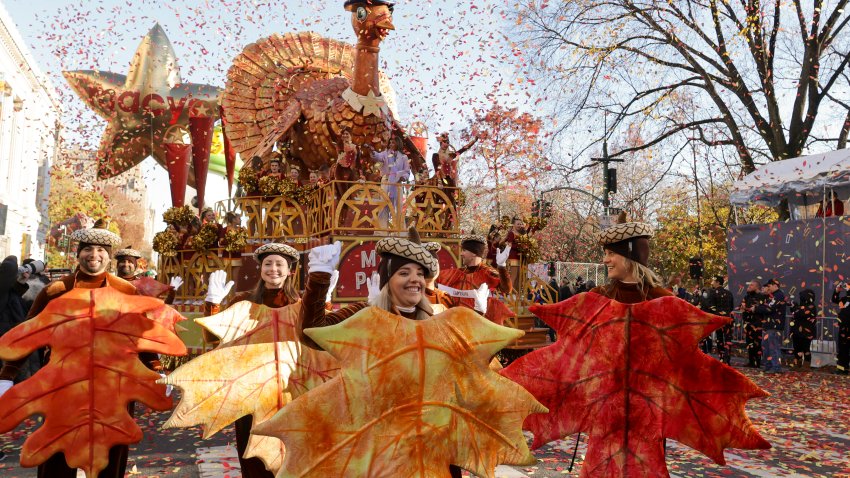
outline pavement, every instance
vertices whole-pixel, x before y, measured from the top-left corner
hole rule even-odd
[[[667,465],[672,477],[813,477],[850,478],[850,379],[821,372],[803,372],[791,371],[781,374],[767,374],[757,370],[737,367],[742,372],[771,394],[768,398],[748,402],[747,411],[756,428],[774,447],[768,450],[726,450],[726,466],[717,465],[703,455],[671,440],[667,440]],[[234,443],[233,427],[228,427],[209,439],[202,440],[199,428],[161,430],[161,426],[170,414],[151,411],[139,406],[136,420],[142,428],[145,437],[141,443],[131,446],[127,477],[152,478],[170,477],[189,478],[237,478],[241,476]],[[582,434],[571,472],[570,465],[576,445],[576,436],[551,443],[534,452],[539,461],[535,466],[523,467],[500,466],[496,472],[496,478],[553,477],[579,476],[587,443],[586,437]],[[0,478],[30,478],[36,476],[35,470],[22,468],[18,466],[20,449],[26,436],[39,424],[32,418],[12,432],[0,436],[0,447],[9,455],[0,465]]]

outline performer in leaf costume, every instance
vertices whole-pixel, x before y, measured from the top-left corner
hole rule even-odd
[[[256,261],[260,266],[260,279],[253,290],[236,293],[230,303],[235,304],[245,301],[273,308],[279,308],[297,303],[300,299],[292,277],[299,259],[299,252],[290,246],[282,243],[268,243],[256,249],[254,256]],[[248,478],[274,478],[274,473],[268,471],[262,460],[257,457],[246,458],[243,456],[247,448],[254,419],[250,414],[236,420],[235,425],[238,454],[243,477]],[[229,292],[233,285],[232,281],[227,282],[225,271],[215,271],[210,276],[206,305],[207,315],[220,313],[222,302]],[[208,333],[206,328],[203,333]]]
[[[551,411],[547,414],[531,415],[523,426],[535,434],[534,447],[581,432],[588,434],[588,450],[581,471],[581,477],[621,477],[668,476],[665,460],[665,438],[672,438],[703,453],[722,465],[724,448],[760,449],[770,447],[751,423],[743,407],[748,400],[768,395],[737,371],[699,351],[698,341],[729,323],[730,319],[705,313],[662,288],[656,275],[647,267],[651,226],[640,223],[620,223],[600,234],[610,283],[556,304],[530,307],[531,311],[558,332],[556,343],[522,357],[500,372],[526,388]]]
[[[11,430],[22,420],[33,414],[45,415],[45,422],[24,444],[21,460],[23,466],[39,465],[38,478],[76,478],[78,468],[83,468],[89,478],[117,478],[124,477],[129,445],[142,439],[142,431],[132,420],[133,401],[138,400],[157,410],[169,410],[172,401],[165,396],[165,387],[154,384],[161,369],[157,353],[185,356],[186,348],[174,332],[174,323],[183,318],[160,300],[139,296],[133,285],[108,272],[112,250],[121,241],[117,235],[103,228],[99,221],[95,228],[76,230],[71,239],[79,242],[77,250],[78,266],[75,271],[46,286],[36,298],[25,322],[10,331],[0,339],[0,356],[4,361],[0,376],[0,432]],[[50,346],[51,350],[46,366],[31,378],[13,387],[23,357],[43,346]]]
[[[326,289],[339,260],[341,243],[317,247],[310,251],[308,280],[303,300],[300,328],[303,343],[328,351],[342,363],[341,374],[287,404],[271,419],[256,426],[253,433],[277,437],[284,441],[287,451],[280,476],[324,477],[329,476],[424,476],[461,477],[461,465],[481,476],[493,476],[497,464],[533,464],[520,428],[525,416],[545,410],[525,390],[488,368],[494,354],[523,332],[493,324],[466,307],[455,307],[433,317],[433,307],[425,294],[426,282],[437,271],[437,258],[421,243],[415,229],[411,228],[409,238],[391,237],[377,241],[376,250],[380,255],[378,292],[367,302],[356,303],[330,313],[325,308]]]
[[[140,295],[162,298],[165,294],[164,300],[166,304],[173,304],[176,294],[177,289],[183,284],[183,279],[178,276],[172,277],[169,285],[167,286],[151,277],[144,275],[139,276],[137,270],[138,262],[143,256],[139,251],[132,248],[131,245],[114,253],[115,256],[118,276],[134,285]]]

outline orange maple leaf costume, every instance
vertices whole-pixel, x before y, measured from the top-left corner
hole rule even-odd
[[[164,396],[165,388],[154,384],[159,375],[151,370],[159,367],[157,353],[184,355],[187,350],[173,330],[178,314],[157,299],[135,295],[135,290],[129,283],[107,273],[96,276],[88,276],[79,271],[47,286],[36,301],[31,314],[39,313],[6,334],[0,341],[0,355],[9,360],[0,375],[7,378],[15,373],[18,357],[46,345],[51,346],[51,361],[33,377],[15,386],[0,398],[4,415],[0,419],[0,429],[7,432],[28,416],[38,413],[46,417],[45,424],[29,437],[22,452],[22,465],[44,467],[39,476],[76,476],[76,470],[67,466],[83,468],[90,477],[105,469],[108,476],[123,474],[128,444],[142,440],[141,431],[132,419],[132,402],[138,400],[157,410],[168,410],[172,401]],[[66,288],[70,281],[76,287]]]
[[[141,440],[141,431],[132,420],[133,400],[143,401],[154,409],[169,409],[172,401],[165,396],[165,388],[154,383],[158,375],[143,369],[158,371],[162,369],[157,353],[184,355],[187,350],[174,332],[174,324],[183,318],[159,300],[139,296],[133,284],[105,271],[92,275],[78,270],[49,284],[37,295],[25,322],[3,336],[1,352],[5,358],[0,374],[0,380],[14,381],[23,363],[21,348],[33,350],[49,345],[52,349],[47,365],[34,376],[9,390],[2,397],[0,428],[10,430],[22,419],[35,413],[47,416],[45,424],[27,440],[22,455],[23,466],[39,465],[39,478],[76,478],[76,467],[84,468],[89,476],[99,473],[103,477],[124,477],[129,444]],[[78,255],[86,248],[98,246],[112,256],[112,248],[121,243],[120,237],[96,224],[94,228],[75,231],[71,239],[78,242]],[[97,433],[81,433],[79,440],[62,433],[63,419],[67,426],[79,426],[80,419],[92,423],[81,427],[86,430],[102,426],[107,428]],[[91,400],[73,415],[68,412],[81,387],[94,389]],[[76,385],[64,383],[70,375],[81,377]],[[47,426],[56,427],[53,441],[45,437],[51,429]],[[45,386],[56,387],[48,394],[37,391]],[[39,395],[52,398],[46,405]],[[80,350],[92,352],[78,357]],[[116,400],[115,390],[123,391]],[[39,330],[52,330],[47,336]],[[67,295],[71,300],[60,300]]]

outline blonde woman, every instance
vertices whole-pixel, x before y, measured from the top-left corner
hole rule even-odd
[[[673,296],[672,292],[664,288],[661,280],[648,266],[650,251],[649,241],[653,234],[653,229],[649,224],[634,222],[622,222],[601,232],[598,240],[604,251],[603,263],[608,271],[608,284],[593,288],[590,292],[597,293],[622,303],[631,304],[666,296]]]

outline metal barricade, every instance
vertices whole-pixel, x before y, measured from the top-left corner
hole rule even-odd
[[[818,352],[825,353],[836,353],[836,338],[838,337],[839,321],[837,317],[817,317],[813,342],[817,341]],[[738,311],[733,311],[732,315],[733,319],[733,328],[732,339],[733,343],[745,343],[745,331],[742,313]],[[791,338],[790,324],[793,318],[792,314],[786,315],[785,327],[783,333],[783,349],[793,350],[793,344]],[[813,344],[813,352],[815,347]]]

